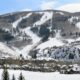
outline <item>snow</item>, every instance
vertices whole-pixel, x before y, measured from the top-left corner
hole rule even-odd
[[[80,41],[80,37],[79,37],[75,39],[74,39],[69,38],[64,40],[68,41],[68,43],[75,42],[76,41]]]
[[[49,38],[49,40],[39,45],[37,48],[44,49],[48,47],[51,47],[55,46],[60,47],[58,46],[63,46],[64,44],[62,41],[55,38]]]
[[[80,45],[79,45],[75,46],[75,47],[80,49]]]
[[[80,41],[80,37],[79,36],[76,40],[76,41]]]
[[[43,12],[44,15],[43,15],[39,21],[35,22],[33,26],[38,25],[40,25],[46,22],[47,20],[52,19],[53,13],[54,12]]]
[[[28,45],[26,46],[22,49],[21,50],[15,47],[12,47],[16,54],[17,56],[18,54],[18,58],[21,53],[25,59],[31,59],[31,58],[28,54],[31,49],[32,49],[33,45]]]
[[[15,50],[15,52],[18,57],[21,53],[20,49],[19,49],[16,47],[13,46],[11,47],[14,52]]]
[[[28,13],[26,16],[22,17],[21,17],[12,24],[14,28],[16,28],[18,24],[22,21],[22,19],[28,18],[32,13]]]
[[[14,51],[11,49],[9,49],[11,48],[5,45],[7,44],[0,42],[0,51],[3,52],[1,53],[5,55],[5,57],[9,56],[16,57],[18,55],[15,55],[15,51]]]
[[[61,34],[60,36],[61,30],[55,30],[56,35],[55,36],[56,39],[61,39]]]
[[[31,37],[32,41],[33,41],[32,44],[28,45],[21,50],[21,53],[25,53],[23,54],[28,56],[29,51],[35,47],[41,39],[40,37],[39,37],[30,30],[31,27],[28,27],[22,30],[25,31],[26,34]]]
[[[28,54],[33,47],[33,43],[32,45],[28,45],[21,50],[21,53],[26,57],[28,57]]]
[[[77,20],[80,18],[76,16],[73,16],[67,20],[71,23],[76,19]]]
[[[37,48],[44,49],[48,47],[52,47],[55,46],[60,47],[58,46],[63,46],[64,44],[61,39],[62,39],[61,35],[60,34],[61,31],[60,30],[56,31],[55,29],[56,34],[54,38],[49,38],[49,40],[39,45]]]
[[[24,32],[31,37],[33,41],[33,43],[35,43],[39,41],[41,39],[29,29],[32,27],[28,27],[26,28],[22,31],[26,31]]]
[[[62,12],[55,12],[60,14],[63,15],[65,14]]]
[[[77,44],[75,47],[80,49],[80,44]],[[80,37],[79,36],[76,40],[76,41],[80,41]]]
[[[22,55],[23,53],[24,58],[31,59],[31,56],[29,56],[29,52],[38,44],[36,42],[35,44],[31,44],[24,47],[21,51]]]
[[[73,13],[76,12],[80,12],[80,3],[74,3],[70,4],[66,4],[57,8],[57,10],[60,10],[69,12]]]
[[[76,25],[76,27],[80,29],[80,23],[79,21]]]
[[[67,43],[75,42],[75,39],[69,39],[71,38],[65,40],[69,42]]]
[[[73,66],[73,70],[76,71],[80,71],[80,66],[78,64],[74,64]]]
[[[45,80],[43,79],[48,80],[79,80],[80,79],[80,75],[78,74],[73,74],[75,75],[71,74],[70,75],[66,74],[61,74],[58,72],[47,73],[46,71],[46,73],[38,72],[25,71],[21,70],[22,71],[19,70],[8,70],[10,75],[10,79],[12,79],[13,73],[15,75],[16,79],[17,80],[18,80],[20,73],[22,72],[22,74],[25,78],[25,80]],[[2,77],[2,72],[3,70],[1,68],[0,73],[0,77],[1,75]],[[1,77],[0,78],[0,80],[2,80]]]

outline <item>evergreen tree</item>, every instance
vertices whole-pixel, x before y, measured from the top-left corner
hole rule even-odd
[[[22,74],[23,73],[20,73],[19,80],[25,80]]]
[[[9,74],[6,68],[4,68],[2,75],[2,80],[9,80]]]
[[[13,80],[15,80],[15,76],[13,74],[12,79]]]

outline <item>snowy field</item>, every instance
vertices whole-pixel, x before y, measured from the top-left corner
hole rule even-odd
[[[13,74],[16,76],[16,80],[18,80],[19,75],[22,71],[22,73],[25,78],[25,80],[80,80],[80,74],[69,74],[71,75],[65,74],[60,74],[57,72],[48,73],[36,72],[25,71],[15,70],[8,70],[8,71],[10,75],[10,80]],[[0,69],[0,80],[2,80],[1,77],[2,73],[2,69]]]

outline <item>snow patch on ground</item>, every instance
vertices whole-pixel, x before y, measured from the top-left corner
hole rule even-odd
[[[73,16],[67,20],[71,23],[76,19],[77,21],[79,18],[80,17]]]
[[[18,80],[20,73],[22,73],[25,78],[25,80],[45,80],[43,79],[48,80],[79,80],[80,79],[80,75],[78,74],[73,74],[75,75],[71,74],[70,75],[68,74],[61,74],[58,72],[47,73],[37,72],[28,71],[18,70],[8,70],[10,75],[10,79],[12,79],[13,73],[15,75],[16,79],[17,80]],[[0,77],[1,75],[2,77],[2,72],[3,70],[1,68],[0,73]],[[1,77],[0,78],[0,80],[2,80]]]
[[[49,38],[49,40],[41,44],[36,48],[40,49],[38,48],[43,49],[44,49],[48,47],[52,47],[55,46],[60,47],[58,46],[63,46],[64,44],[62,41],[55,38]]]
[[[76,25],[76,27],[80,29],[80,23],[79,21]]]
[[[69,42],[67,43],[75,42],[75,39],[67,39],[65,40]]]
[[[80,37],[79,36],[76,40],[76,41],[80,41]]]

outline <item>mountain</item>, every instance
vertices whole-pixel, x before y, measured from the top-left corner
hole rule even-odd
[[[64,12],[66,11],[54,10],[44,10],[42,11],[27,11],[17,12],[9,13],[2,15],[0,15],[0,49],[0,55],[4,55],[3,56],[0,57],[2,58],[7,56],[9,57],[14,56],[14,58],[19,57],[20,53],[21,54],[23,55],[25,59],[35,58],[36,59],[49,59],[66,60],[80,60],[80,48],[79,50],[80,42],[80,13],[78,12],[74,13]],[[7,54],[5,55],[3,54]]]

